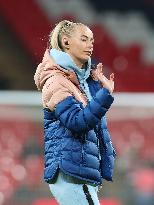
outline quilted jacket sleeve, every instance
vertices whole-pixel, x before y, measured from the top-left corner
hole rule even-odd
[[[101,88],[96,94],[96,96],[89,102],[85,108],[83,108],[77,100],[72,96],[70,96],[60,102],[56,105],[55,111],[56,117],[60,120],[63,125],[74,132],[78,133],[85,132],[89,130],[94,128],[96,125],[98,123],[108,110],[113,102],[114,98],[113,97],[106,88]]]

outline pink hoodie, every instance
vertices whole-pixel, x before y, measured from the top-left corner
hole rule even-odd
[[[46,51],[43,58],[42,63],[39,64],[36,70],[36,72],[34,76],[35,83],[38,89],[42,91],[42,99],[43,107],[46,107],[50,109],[50,110],[54,110],[56,104],[63,100],[69,96],[74,96],[78,101],[82,102],[85,107],[87,103],[87,99],[83,92],[80,89],[79,81],[78,80],[76,75],[74,71],[69,71],[62,68],[54,62],[53,58],[49,55],[49,51],[47,49]]]
[[[35,83],[38,89],[42,91],[42,99],[43,107],[49,108],[50,110],[54,110],[56,105],[57,104],[69,96],[74,96],[78,101],[83,103],[84,106],[88,105],[87,104],[87,98],[83,92],[81,91],[79,82],[76,75],[74,71],[69,71],[60,67],[59,65],[55,64],[55,63],[53,59],[49,54],[49,52],[48,48],[45,52],[42,62],[37,66],[36,72],[34,76]],[[94,80],[98,80],[95,74],[95,70],[92,70],[91,75]]]

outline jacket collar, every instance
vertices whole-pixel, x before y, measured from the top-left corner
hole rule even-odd
[[[44,54],[43,60],[42,61],[38,66],[35,73],[34,78],[35,83],[38,89],[38,90],[42,90],[43,87],[47,79],[48,79],[54,74],[60,72],[64,74],[69,80],[77,86],[79,87],[79,81],[75,72],[72,68],[72,71],[71,69],[69,70],[64,68],[59,65],[58,66],[52,56],[50,56],[50,51],[47,49]],[[94,69],[91,70],[91,75],[94,80],[97,80],[97,77],[95,75]]]
[[[87,62],[85,64],[85,68],[79,69],[81,68],[78,68],[69,54],[65,52],[57,50],[58,49],[51,49],[49,53],[50,53],[50,56],[54,59],[55,63],[65,69],[70,71],[74,71],[77,75],[78,78],[80,82],[83,81],[84,81],[90,76],[91,66],[91,58],[89,58]]]

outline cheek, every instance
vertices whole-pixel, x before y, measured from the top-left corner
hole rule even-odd
[[[74,54],[75,53],[77,54],[75,55],[79,55],[83,54],[83,46],[80,44],[76,45],[73,47]]]
[[[84,52],[85,48],[86,47],[84,42],[79,42],[81,41],[76,40],[76,42],[73,42],[73,43],[70,47],[71,54],[72,52],[75,56],[79,56],[84,55],[84,54],[83,50]]]

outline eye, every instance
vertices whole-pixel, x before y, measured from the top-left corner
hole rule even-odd
[[[82,41],[86,42],[87,40],[85,38],[81,38],[81,42]]]

